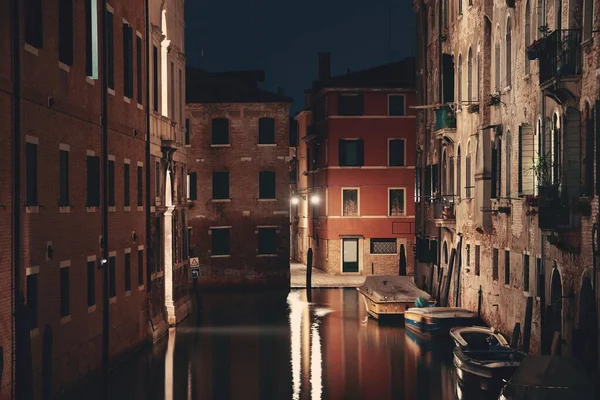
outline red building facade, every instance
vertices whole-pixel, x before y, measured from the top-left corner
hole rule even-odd
[[[413,61],[409,59],[404,61],[336,77],[329,77],[329,54],[320,54],[320,77],[307,95],[308,107],[312,116],[312,123],[306,127],[306,132],[299,132],[301,146],[306,146],[306,169],[299,168],[298,173],[308,177],[307,190],[299,190],[296,194],[298,199],[308,200],[307,215],[298,216],[297,220],[308,218],[308,234],[314,254],[314,265],[330,273],[379,274],[413,274],[412,250],[414,233],[414,188],[415,142],[416,118],[410,106],[415,100]]]

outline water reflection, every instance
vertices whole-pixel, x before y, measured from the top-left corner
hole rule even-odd
[[[309,304],[305,291],[253,293],[205,293],[202,298],[203,314],[170,331],[169,337],[116,369],[110,378],[109,399],[292,399],[296,400],[345,399],[481,399],[482,393],[469,393],[457,387],[452,359],[452,344],[450,340],[425,340],[404,329],[403,323],[385,324],[369,319],[355,289],[315,289]],[[97,399],[98,387],[88,385],[63,397],[67,399]]]

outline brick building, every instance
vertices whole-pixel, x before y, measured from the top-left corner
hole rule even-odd
[[[600,4],[596,0],[549,1],[527,0],[512,2],[486,0],[462,1],[417,1],[413,2],[418,22],[418,84],[420,108],[417,148],[417,173],[419,188],[417,198],[417,274],[421,283],[440,297],[442,301],[476,310],[480,303],[483,319],[507,335],[520,322],[522,342],[530,329],[529,351],[547,355],[556,332],[565,341],[557,347],[559,352],[579,356],[589,367],[598,362],[597,312],[594,298],[595,266],[592,238],[593,225],[598,219],[599,147],[593,144],[598,134],[599,87],[597,79],[599,44],[591,37],[600,22],[593,12]],[[526,312],[528,302],[531,306],[531,317]]]
[[[217,73],[209,73],[188,68],[186,115],[189,121],[189,213],[190,249],[193,255],[200,258],[201,268],[199,281],[201,285],[225,286],[235,285],[289,287],[289,105],[292,101],[281,93],[272,93],[259,89],[258,82],[264,80],[264,71],[248,71]]]
[[[155,338],[154,325],[149,322],[148,298],[164,298],[161,285],[149,285],[152,264],[147,252],[147,219],[162,203],[149,201],[151,188],[155,188],[156,175],[146,174],[150,156],[146,133],[149,119],[146,97],[147,40],[144,1],[109,0],[106,8],[107,42],[103,41],[102,3],[91,0],[79,2],[65,0],[56,2],[29,1],[3,1],[0,5],[0,115],[3,122],[0,127],[0,222],[4,228],[0,234],[0,275],[2,282],[0,301],[0,335],[4,364],[0,389],[0,398],[9,398],[17,391],[32,390],[37,398],[50,391],[55,393],[102,366],[103,332],[103,268],[109,268],[109,358],[114,359]],[[183,4],[166,2],[167,10],[178,17],[172,20],[179,28],[179,42],[183,42]],[[174,102],[180,115],[176,124],[183,142],[182,100]],[[166,14],[158,1],[150,5],[158,16]],[[153,154],[160,159],[173,151],[161,152],[160,144]],[[174,159],[181,175],[185,158],[179,157]],[[103,88],[106,83],[107,109],[102,108]],[[104,120],[106,124],[107,151],[103,152]],[[169,140],[168,145],[178,141],[161,133],[154,136]],[[108,237],[103,237],[103,219],[106,215]],[[108,69],[102,72],[104,46]],[[169,306],[168,300],[154,307],[163,310]],[[185,293],[187,279],[178,288],[179,293]],[[164,241],[164,248],[171,250],[175,243]],[[182,60],[183,45],[178,48],[177,59]],[[176,92],[183,98],[183,81]],[[14,322],[10,316],[15,305],[17,313]],[[172,322],[164,310],[165,323]],[[22,295],[24,309],[18,306]],[[11,362],[16,357],[16,371]],[[160,268],[170,265],[167,259]]]
[[[307,248],[313,248],[314,256],[313,266],[333,274],[413,274],[413,259],[408,256],[413,246],[414,232],[414,152],[409,150],[415,147],[416,113],[409,107],[415,103],[414,74],[414,59],[409,59],[399,62],[335,77],[330,76],[329,52],[319,55],[319,78],[306,96],[306,109],[297,115],[299,141],[297,151],[297,190],[293,204],[293,234],[298,247],[292,253],[304,262]]]

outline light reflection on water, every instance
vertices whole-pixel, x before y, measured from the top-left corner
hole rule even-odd
[[[313,289],[312,303],[308,303],[305,290],[295,290],[289,293],[218,292],[202,294],[203,314],[199,319],[193,317],[171,332],[168,339],[143,352],[111,374],[110,399],[187,399],[286,399],[301,400],[340,399],[367,399],[446,400],[470,397],[457,391],[450,340],[424,341],[404,330],[403,323],[385,324],[369,319],[355,289]],[[99,399],[97,388],[76,392],[64,399],[78,398]]]

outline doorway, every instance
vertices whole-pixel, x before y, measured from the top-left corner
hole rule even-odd
[[[578,324],[577,337],[573,344],[574,350],[574,355],[580,359],[585,365],[587,370],[592,371],[597,364],[597,356],[598,352],[597,345],[597,314],[593,286],[589,277],[585,277],[582,282],[579,301],[579,319]]]
[[[399,275],[401,276],[405,276],[407,272],[407,264],[406,253],[404,244],[400,244],[399,263]]]
[[[350,238],[348,239],[343,239],[342,242],[343,249],[342,272],[345,273],[355,273],[359,272],[359,261],[358,248],[359,238]]]

